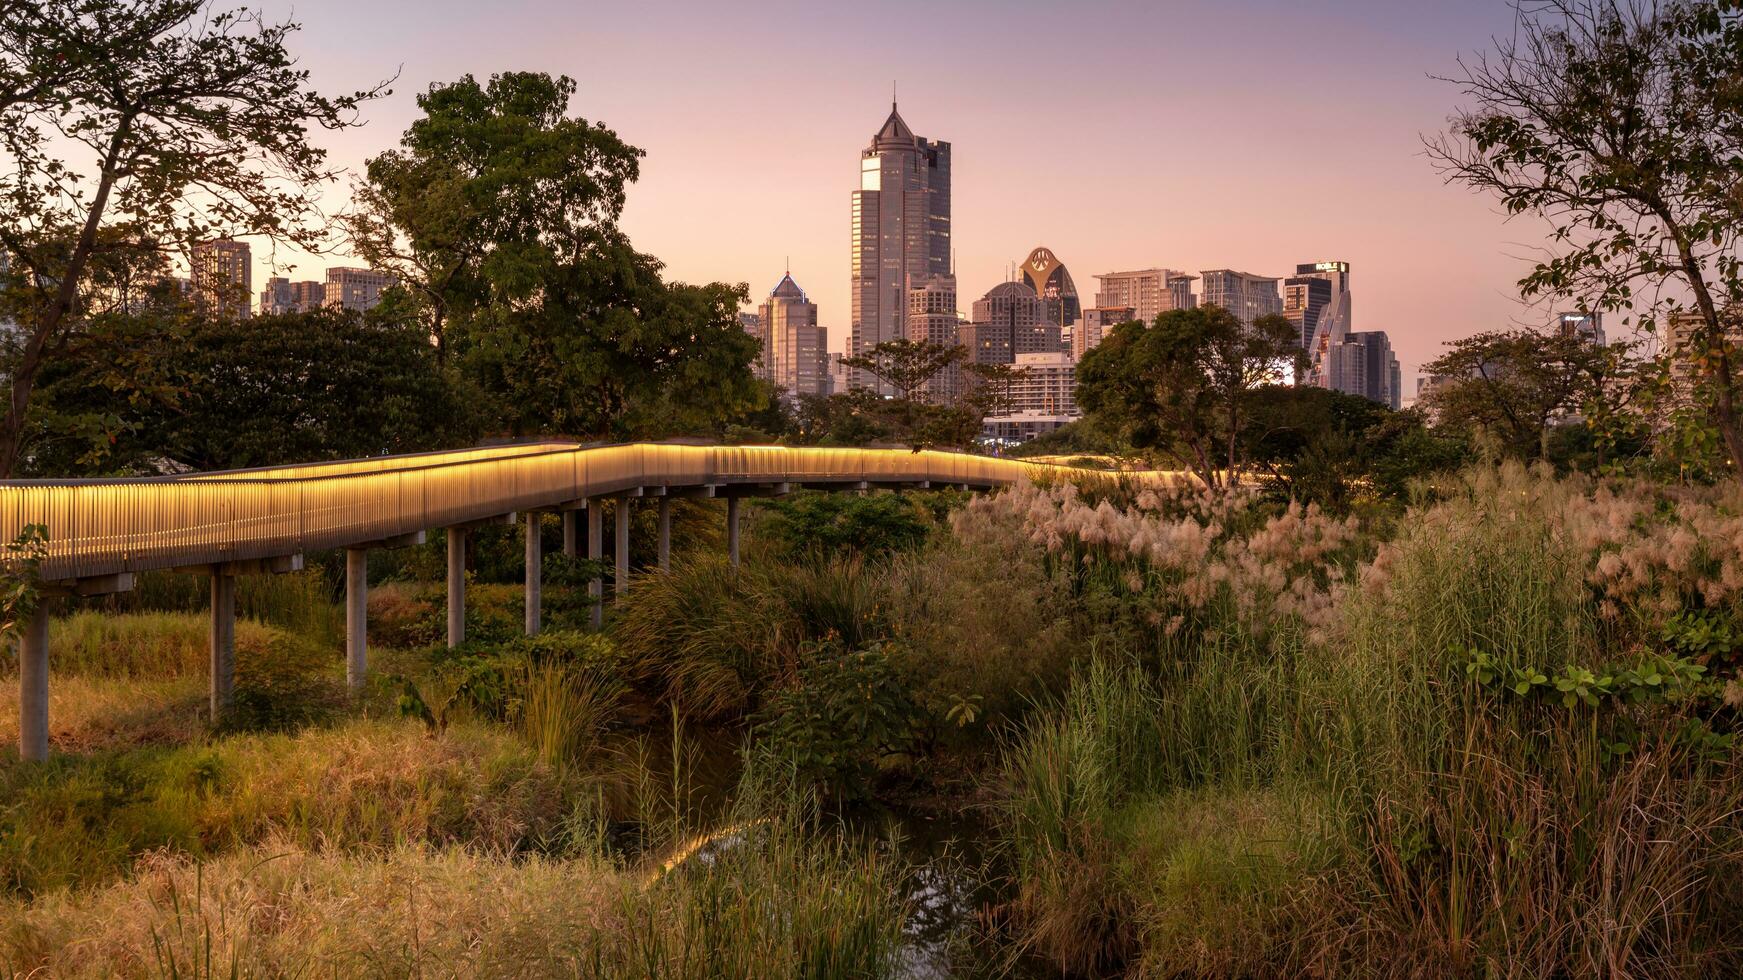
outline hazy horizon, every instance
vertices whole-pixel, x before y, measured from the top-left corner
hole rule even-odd
[[[1525,310],[1513,289],[1541,235],[1529,222],[1508,228],[1493,202],[1443,182],[1422,154],[1420,135],[1440,130],[1460,99],[1455,86],[1432,79],[1512,27],[1513,9],[1499,0],[1460,5],[1354,0],[1303,7],[1269,0],[1151,4],[895,3],[849,11],[786,3],[757,4],[757,12],[689,2],[568,7],[540,0],[484,8],[471,3],[265,3],[269,16],[293,15],[305,28],[291,43],[319,91],[353,90],[400,70],[393,95],[365,107],[365,128],[317,137],[337,165],[359,170],[365,158],[393,145],[416,114],[415,96],[433,83],[518,69],[576,77],[575,113],[608,126],[647,153],[622,221],[635,246],[662,259],[675,280],[748,282],[753,308],[788,269],[814,302],[838,352],[848,335],[849,197],[857,182],[858,154],[888,113],[892,81],[914,132],[953,144],[953,227],[962,311],[1037,245],[1049,246],[1069,267],[1086,305],[1094,302],[1095,273],[1158,266],[1290,275],[1296,263],[1334,258],[1352,263],[1353,328],[1388,330],[1413,397],[1413,377],[1447,340],[1516,322],[1546,323],[1550,309]],[[298,258],[292,278],[314,278],[343,258]],[[271,257],[256,245],[255,292],[270,273]]]

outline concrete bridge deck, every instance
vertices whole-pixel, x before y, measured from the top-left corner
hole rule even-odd
[[[372,549],[419,543],[430,530],[443,529],[448,537],[448,640],[455,646],[464,640],[465,536],[471,528],[526,516],[526,630],[538,632],[542,561],[538,514],[563,513],[565,551],[579,553],[581,516],[585,515],[587,557],[601,558],[603,501],[609,501],[616,521],[615,593],[629,588],[628,522],[633,500],[653,497],[659,511],[659,566],[669,564],[671,498],[678,496],[725,497],[729,554],[737,562],[739,499],[802,487],[837,490],[960,488],[986,491],[1028,479],[1077,479],[1100,471],[943,451],[644,443],[598,446],[553,441],[335,462],[133,479],[9,481],[0,484],[0,541],[11,540],[29,524],[47,527],[47,551],[37,570],[49,598],[20,632],[21,755],[38,759],[47,756],[48,620],[55,596],[100,594],[130,589],[138,572],[165,569],[196,571],[212,578],[211,703],[215,715],[229,704],[233,670],[234,575],[295,570],[308,550],[347,550],[347,673],[352,686],[362,685],[366,664],[367,553]],[[1144,482],[1166,482],[1168,473],[1128,474]],[[595,579],[589,591],[599,598],[603,583]]]

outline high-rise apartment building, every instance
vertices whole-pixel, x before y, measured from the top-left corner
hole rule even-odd
[[[270,277],[260,295],[259,302],[259,312],[264,315],[304,312],[320,308],[324,305],[325,292],[323,283],[310,280],[292,281],[285,277]]]
[[[804,394],[826,394],[829,388],[828,373],[827,332],[817,322],[817,306],[809,300],[788,273],[771,292],[759,311],[760,331],[764,345],[763,361],[767,366],[767,378],[793,400]]]
[[[906,326],[906,336],[910,341],[931,343],[944,347],[953,347],[959,343],[961,322],[957,307],[957,285],[954,276],[929,276],[909,290]],[[962,379],[960,371],[953,368],[941,372],[929,381],[920,394],[929,401],[939,404],[952,402],[961,391]]]
[[[244,319],[250,315],[253,295],[251,284],[251,251],[248,243],[225,238],[198,244],[191,249],[190,259],[192,296],[197,307],[216,315]]]
[[[1075,326],[1080,314],[1081,303],[1073,280],[1064,264],[1046,247],[1038,247],[1031,252],[1022,265],[1022,282],[1034,289],[1043,300],[1050,320],[1064,328]]]
[[[324,304],[329,307],[363,312],[380,302],[381,294],[398,283],[396,277],[389,273],[366,268],[346,267],[327,268],[324,288]]]
[[[1085,353],[1099,345],[1108,332],[1120,324],[1137,319],[1135,310],[1131,306],[1121,307],[1093,307],[1084,311],[1082,317],[1074,328],[1071,338],[1071,352],[1074,360],[1081,360]]]
[[[1192,290],[1192,283],[1198,278],[1175,270],[1154,268],[1097,275],[1096,307],[1109,308],[1130,307],[1136,319],[1149,324],[1161,313],[1172,310],[1194,308],[1197,302]]]
[[[860,186],[852,194],[851,325],[848,353],[855,356],[878,344],[909,336],[906,323],[910,291],[930,278],[951,275],[951,148],[948,142],[926,140],[913,134],[893,104],[891,113],[860,157]],[[889,386],[857,371],[853,383],[890,393]]]
[[[969,362],[984,364],[1012,364],[1019,355],[1033,353],[1058,353],[1062,351],[1060,326],[1048,320],[1045,301],[1030,288],[1018,282],[1005,282],[996,286],[973,304],[970,323],[962,328],[961,342],[969,349]]]
[[[1232,313],[1245,325],[1250,326],[1261,317],[1282,313],[1282,300],[1278,290],[1278,279],[1225,269],[1203,271],[1202,276],[1202,303],[1220,306]]]

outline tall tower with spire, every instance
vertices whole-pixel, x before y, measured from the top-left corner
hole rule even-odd
[[[854,356],[880,343],[909,337],[909,292],[933,278],[951,276],[951,148],[948,142],[926,140],[913,134],[892,101],[891,113],[861,155],[860,186],[852,194],[851,323],[848,352]],[[874,379],[856,372],[851,382],[857,386],[879,387]]]

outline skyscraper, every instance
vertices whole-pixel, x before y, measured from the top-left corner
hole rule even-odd
[[[767,366],[767,378],[794,400],[801,394],[825,394],[828,388],[827,330],[817,325],[817,307],[787,273],[771,292],[759,311],[760,331],[764,345],[763,361]]]
[[[359,311],[366,311],[379,303],[382,293],[397,283],[396,277],[389,273],[366,268],[346,267],[327,268],[324,289],[324,302],[327,307]]]
[[[971,322],[962,328],[962,344],[969,349],[968,361],[981,364],[1013,364],[1018,355],[1033,353],[1057,353],[1062,351],[1060,327],[1047,318],[1045,301],[1030,288],[1018,282],[1005,282],[994,287],[973,304]]]
[[[1245,325],[1250,326],[1260,317],[1282,313],[1282,299],[1278,293],[1278,279],[1225,269],[1203,271],[1202,276],[1202,302],[1207,305],[1218,305],[1232,313]]]
[[[1152,322],[1159,313],[1172,310],[1193,308],[1197,301],[1192,292],[1192,284],[1197,278],[1176,270],[1154,268],[1097,275],[1098,287],[1096,306],[1106,308],[1130,307],[1134,312],[1134,318],[1146,323]]]
[[[1295,277],[1288,280],[1289,284],[1306,283],[1313,292],[1324,297],[1324,302],[1308,311],[1311,315],[1298,324],[1303,330],[1303,349],[1313,352],[1315,344],[1314,339],[1322,327],[1330,334],[1347,335],[1353,328],[1350,297],[1350,264],[1341,260],[1298,264]],[[1311,286],[1314,281],[1325,281],[1326,287]]]
[[[861,156],[860,187],[852,194],[851,319],[849,355],[857,355],[878,344],[910,336],[906,327],[910,290],[930,278],[951,275],[951,223],[950,143],[919,138],[910,130],[892,102],[892,111]],[[854,383],[890,393],[891,389],[860,372],[854,372]]]
[[[250,316],[253,293],[251,286],[251,251],[248,243],[226,238],[200,243],[192,247],[190,256],[191,286],[195,304],[202,309],[220,316],[242,318]]]
[[[1322,313],[1332,299],[1332,286],[1329,280],[1321,277],[1299,275],[1285,280],[1282,315],[1295,326],[1300,345],[1305,350],[1310,349]]]
[[[1063,263],[1046,247],[1037,247],[1026,258],[1022,267],[1022,281],[1036,292],[1045,302],[1049,319],[1063,328],[1069,328],[1077,322],[1081,308],[1079,297],[1073,280]]]

